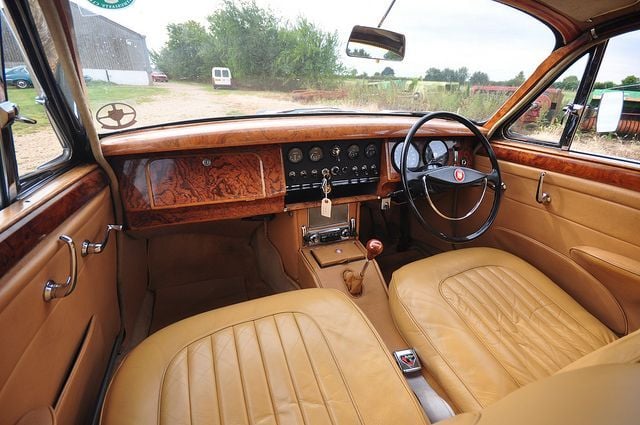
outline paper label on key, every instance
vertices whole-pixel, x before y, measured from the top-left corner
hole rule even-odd
[[[324,198],[321,202],[321,215],[325,217],[330,218],[331,216],[332,203],[330,199],[328,198]]]

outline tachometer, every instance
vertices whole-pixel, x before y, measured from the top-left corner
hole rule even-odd
[[[449,153],[446,143],[440,140],[433,140],[426,144],[423,154],[423,159],[425,163],[430,168],[446,165],[448,161]]]
[[[420,162],[420,155],[416,146],[412,143],[409,147],[407,159],[407,167],[410,169],[418,167]],[[394,147],[392,152],[393,160],[393,165],[396,170],[400,172],[401,166],[402,156],[402,152],[404,144],[404,140],[403,142],[398,142]]]

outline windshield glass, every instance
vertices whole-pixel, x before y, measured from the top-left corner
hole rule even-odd
[[[539,21],[510,7],[489,0],[397,0],[381,27],[406,35],[406,54],[402,61],[373,60],[346,56],[346,46],[353,25],[377,26],[391,0],[325,1],[287,0],[241,1],[235,0],[159,2],[155,0],[79,0],[71,5],[80,58],[98,131],[104,132],[197,119],[264,114],[294,113],[452,111],[476,120],[487,119],[551,51],[555,41],[552,31]]]

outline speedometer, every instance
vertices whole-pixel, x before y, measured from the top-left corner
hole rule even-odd
[[[418,167],[420,162],[420,155],[418,150],[412,142],[409,147],[407,158],[407,168],[412,169]],[[399,173],[401,169],[402,154],[403,148],[405,141],[399,142],[394,146],[392,154],[393,158],[393,166]]]

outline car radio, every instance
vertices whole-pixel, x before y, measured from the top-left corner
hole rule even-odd
[[[328,218],[321,215],[320,208],[309,208],[309,226],[302,226],[302,234],[304,245],[313,245],[336,242],[349,239],[356,236],[356,219],[348,217],[348,204],[334,206],[332,210],[332,216]]]

